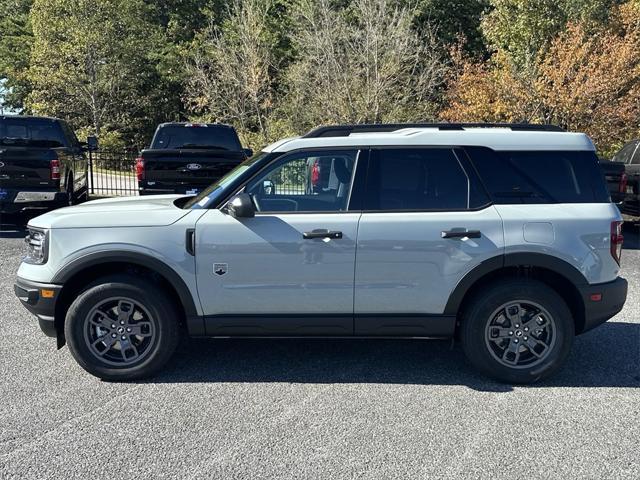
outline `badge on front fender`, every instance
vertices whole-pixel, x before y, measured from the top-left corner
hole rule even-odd
[[[213,271],[215,275],[221,276],[227,273],[228,269],[228,264],[226,263],[215,263],[213,267]]]

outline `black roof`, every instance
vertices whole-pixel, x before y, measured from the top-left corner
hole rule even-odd
[[[462,130],[465,128],[509,128],[514,131],[535,131],[558,132],[565,132],[563,128],[553,125],[547,125],[516,123],[404,123],[397,123],[393,124],[360,124],[323,126],[313,129],[304,135],[303,138],[334,137],[347,136],[352,133],[357,132],[361,133],[370,132],[390,132],[405,128],[437,128],[441,130]]]

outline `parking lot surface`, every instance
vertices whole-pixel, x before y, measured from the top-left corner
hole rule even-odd
[[[640,478],[640,243],[635,230],[627,232],[627,247],[623,253],[624,276],[629,280],[630,291],[625,310],[606,324],[576,339],[567,367],[549,381],[528,387],[513,387],[486,380],[467,364],[459,347],[446,342],[376,340],[202,340],[185,342],[168,368],[148,382],[121,384],[101,382],[76,366],[66,348],[56,351],[54,341],[40,333],[37,323],[13,295],[13,281],[22,251],[24,231],[4,224],[0,236],[0,479],[141,478],[564,478]]]

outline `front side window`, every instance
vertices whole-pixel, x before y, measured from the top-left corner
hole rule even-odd
[[[277,161],[251,181],[244,190],[251,195],[259,212],[326,212],[347,210],[358,150],[340,150],[334,151],[320,150],[293,154]]]
[[[469,208],[470,182],[452,149],[436,148],[399,148],[397,149],[382,149],[375,152],[371,160],[367,183],[366,210],[381,211],[414,210],[463,210]]]

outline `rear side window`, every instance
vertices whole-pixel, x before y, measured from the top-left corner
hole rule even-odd
[[[609,203],[609,195],[595,153],[588,151],[496,151],[483,147],[465,147],[478,171],[483,182],[496,204],[541,203]]]
[[[470,207],[469,201],[471,189],[470,181],[452,149],[426,148],[379,149],[373,152],[367,177],[365,209],[377,211],[428,210],[464,210]]]
[[[215,149],[235,151],[239,151],[241,148],[237,135],[234,129],[224,126],[208,125],[169,125],[160,128],[154,137],[151,147],[153,149]]]
[[[54,148],[59,147],[68,146],[62,129],[60,125],[57,121],[48,119],[28,118],[19,117],[11,118],[5,117],[0,119],[0,144],[9,145],[23,145]]]

